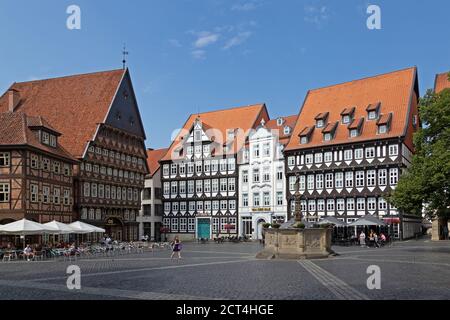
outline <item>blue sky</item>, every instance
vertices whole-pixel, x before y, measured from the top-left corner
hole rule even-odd
[[[189,114],[223,108],[265,102],[272,117],[297,113],[308,89],[320,87],[416,65],[419,69],[419,80],[422,94],[433,85],[435,73],[450,70],[449,18],[450,2],[446,0],[422,1],[308,0],[135,0],[131,1],[99,0],[42,0],[38,1],[0,0],[0,36],[2,43],[0,54],[0,88],[2,92],[13,82],[121,68],[122,48],[124,41],[130,53],[128,62],[148,138],[146,146],[158,148],[169,144],[173,130],[182,126]],[[367,8],[371,3],[381,7],[382,30],[369,30],[366,26]],[[67,7],[74,4],[81,8],[81,30],[66,29]]]

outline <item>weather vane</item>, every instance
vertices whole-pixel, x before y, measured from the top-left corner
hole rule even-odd
[[[126,56],[130,54],[128,53],[130,52],[126,51],[126,45],[124,44],[122,53],[123,55],[123,59],[122,61],[123,65],[123,69],[127,68],[126,67]]]

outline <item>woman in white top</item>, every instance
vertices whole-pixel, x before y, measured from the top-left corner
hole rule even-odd
[[[365,247],[366,245],[365,240],[366,236],[364,232],[365,231],[361,231],[360,235],[359,236],[360,243],[361,247]]]

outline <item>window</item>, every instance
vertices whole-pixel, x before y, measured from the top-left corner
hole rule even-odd
[[[350,171],[345,173],[345,184],[346,188],[352,188],[353,186],[353,172]]]
[[[193,146],[188,146],[187,149],[187,155],[190,156],[193,154],[193,150],[194,150]]]
[[[270,169],[269,167],[265,167],[264,169],[263,167],[263,182],[270,182],[271,178],[270,180]]]
[[[313,156],[312,154],[308,154],[305,156],[305,160],[306,164],[312,164],[313,162]]]
[[[325,127],[324,126],[324,120],[322,119],[320,119],[316,121],[316,127],[319,128]]]
[[[194,181],[190,180],[189,182],[188,180],[188,194],[193,194],[194,192]]]
[[[210,145],[203,145],[203,153],[206,154],[204,155],[209,154],[210,150]]]
[[[366,158],[369,159],[374,158],[375,156],[375,148],[371,147],[372,148],[366,148],[365,153]]]
[[[203,166],[201,161],[197,161],[199,162],[196,162],[196,172],[197,174],[201,174],[202,172]]]
[[[43,189],[42,197],[43,203],[49,203],[50,189],[50,187],[46,186],[44,186]]]
[[[309,200],[308,203],[308,211],[311,212],[315,212],[316,209],[316,205],[315,200]]]
[[[66,206],[70,204],[70,191],[69,189],[65,189],[64,192],[64,198],[63,200],[65,206],[66,204]]]
[[[229,178],[228,181],[228,191],[233,192],[235,191],[235,179],[233,178]]]
[[[360,160],[363,159],[363,149],[361,148],[357,149],[355,151],[355,158],[356,160]]]
[[[363,198],[357,198],[357,210],[362,211],[360,210],[365,210],[365,199]]]
[[[248,194],[243,194],[242,197],[243,200],[242,201],[243,207],[248,207]]]
[[[10,165],[10,153],[6,152],[2,152],[1,154],[0,152],[0,167],[6,167]]]
[[[325,176],[325,180],[326,188],[328,189],[333,188],[333,174],[331,173],[327,173]]]
[[[176,175],[177,173],[177,164],[171,164],[171,175]]]
[[[387,210],[387,203],[385,199],[383,198],[379,198],[378,201],[379,206],[379,210]]]
[[[196,209],[196,203],[194,202],[189,202],[189,211],[195,211]]]
[[[181,163],[179,166],[179,174],[181,175],[185,175],[186,171],[186,168],[184,163]]]
[[[220,191],[222,192],[226,192],[227,190],[227,180],[226,178],[222,178],[221,180],[220,178]]]
[[[187,227],[187,218],[180,218],[180,232],[185,232]]]
[[[344,153],[344,159],[345,161],[349,161],[352,160],[353,154],[352,150],[345,150]]]
[[[220,162],[220,171],[226,171],[227,169],[227,164],[226,159],[221,159]]]
[[[2,203],[9,202],[10,198],[10,185],[7,183],[0,183],[0,203]]]
[[[354,198],[347,198],[347,210],[349,211],[353,211],[355,209],[355,205]]]
[[[163,191],[164,195],[170,195],[170,183],[168,182],[164,182],[163,187]]]
[[[376,209],[376,198],[372,197],[370,197],[367,202],[368,210],[373,211],[377,210]]]
[[[54,188],[53,193],[53,203],[55,204],[59,204],[60,202],[60,189],[58,188]]]
[[[324,210],[325,212],[325,203],[324,199],[318,199],[317,202],[317,211],[323,212]]]
[[[349,115],[344,115],[342,118],[342,123],[345,124],[349,124],[351,119]]]
[[[343,188],[343,173],[341,172],[337,172],[335,175],[335,187],[338,188]]]
[[[64,175],[66,176],[70,176],[70,166],[68,164],[64,164]]]
[[[201,155],[202,151],[202,145],[197,145],[199,144],[195,145],[194,149],[195,155]]]
[[[220,200],[220,210],[222,211],[226,211],[227,209],[227,202],[226,200],[222,200],[221,202]]]
[[[303,175],[299,177],[299,190],[303,190],[301,191],[305,190],[305,179],[306,179],[304,175]]]
[[[357,171],[356,174],[356,187],[364,187],[364,171]]]
[[[300,139],[300,143],[303,144],[307,144],[308,142],[308,137],[306,136],[302,136]]]
[[[175,182],[171,182],[171,188],[170,190],[172,195],[176,195],[178,190],[177,191],[178,187],[177,185],[178,183],[176,181]]]
[[[371,120],[373,120],[377,118],[377,114],[376,111],[369,111],[368,115],[368,119]]]
[[[357,137],[359,132],[358,133],[358,129],[351,129],[350,132],[350,137],[353,138]]]
[[[396,168],[392,168],[394,169],[390,169],[390,185],[397,185],[398,181],[398,169]]]
[[[193,174],[194,172],[194,163],[190,162],[187,164],[187,170],[188,174]]]
[[[368,187],[372,187],[376,185],[376,181],[375,183],[376,177],[376,171],[374,170],[370,170],[368,171],[367,172],[367,185]]]
[[[234,200],[230,200],[229,203],[229,210],[235,210],[236,208],[236,201]]]
[[[50,170],[50,160],[46,158],[44,158],[42,164],[42,166],[43,170],[48,171]]]
[[[214,193],[218,192],[219,184],[219,183],[218,179],[214,179],[213,181],[212,179],[212,192]]]
[[[389,145],[389,156],[397,156],[398,154],[398,145]]]
[[[315,156],[315,163],[318,164],[322,163],[323,159],[323,157],[322,153],[316,153]]]
[[[184,213],[185,211],[186,213],[187,206],[186,202],[180,202],[180,211]]]
[[[344,211],[345,209],[345,203],[344,199],[337,199],[336,203],[337,211]]]
[[[234,171],[235,169],[235,160],[234,158],[230,158],[229,160],[228,158],[228,170],[230,171]]]
[[[281,126],[283,123],[283,118],[278,118],[277,121],[277,126]]]
[[[45,144],[49,145],[49,141],[50,137],[49,133],[45,132],[42,132],[42,143]]]
[[[84,185],[83,190],[84,188],[83,192],[84,190],[84,197],[90,197],[90,184],[87,182],[85,182]]]
[[[307,189],[311,191],[315,190],[314,189],[314,177],[315,179],[314,175],[308,175],[307,178]]]
[[[291,193],[296,191],[295,188],[296,181],[296,177],[294,176],[290,176],[289,179],[289,190]]]
[[[331,133],[324,133],[324,141],[329,141],[333,138],[332,137]]]
[[[277,205],[279,206],[283,205],[283,192],[277,192]]]
[[[245,169],[242,173],[242,179],[243,183],[248,183],[248,171],[246,170]]]
[[[263,148],[263,156],[267,157],[270,156],[270,143],[264,143]]]
[[[165,212],[170,212],[171,204],[169,202],[165,202],[167,203],[164,203],[164,208]]]
[[[387,184],[387,170],[385,169],[380,169],[378,172],[378,184],[381,186],[386,186]]]
[[[206,193],[210,193],[211,191],[211,180],[204,180],[204,192]]]
[[[381,134],[385,134],[387,131],[387,126],[385,125],[379,125],[378,128],[378,133]]]
[[[253,148],[253,155],[256,159],[257,158],[260,156],[260,151],[259,146],[257,143]]]
[[[111,187],[108,185],[106,185],[105,188],[105,197],[106,199],[110,199],[111,197]]]
[[[270,206],[270,193],[266,192],[264,192],[263,195],[263,206],[267,207]]]
[[[324,186],[323,182],[324,180],[323,181],[324,177],[323,174],[319,174],[317,175],[316,176],[316,186],[317,190],[322,190]]]
[[[100,198],[104,198],[104,186],[103,184],[99,184],[98,187],[98,197]]]
[[[179,207],[179,203],[177,202],[173,202],[172,205],[172,213],[178,213]]]
[[[171,219],[171,231],[177,231],[178,229],[178,220],[176,217],[175,219]]]
[[[212,202],[212,209],[215,211],[219,210],[219,201],[216,200]]]
[[[195,218],[188,218],[188,231],[191,232],[195,231]]]
[[[258,193],[254,193],[253,196],[253,206],[255,207],[259,207],[260,205],[260,194]]]
[[[38,168],[38,156],[36,155],[31,155],[31,168],[36,169]],[[0,167],[1,165],[1,160],[2,162],[1,157],[1,153],[0,156]]]
[[[327,162],[332,162],[332,152],[326,152],[324,155],[324,161]]]
[[[98,196],[97,191],[98,191],[97,186],[97,184],[93,183],[91,186],[91,195],[94,199],[95,198]],[[125,198],[124,196],[123,198]]]
[[[30,190],[31,202],[37,202],[38,200],[38,185],[35,185],[31,184],[30,186]]]
[[[260,180],[259,169],[254,169],[253,172],[253,181],[254,183],[258,183]]]
[[[290,166],[294,166],[295,164],[295,157],[293,156],[289,157],[288,158],[288,165]]]
[[[331,212],[335,210],[335,203],[334,199],[327,199],[327,211]]]
[[[212,163],[212,172],[217,172],[218,168],[218,160],[212,160],[211,165]]]
[[[203,181],[201,180],[197,180],[196,183],[196,191],[197,195],[201,195],[203,192]]]

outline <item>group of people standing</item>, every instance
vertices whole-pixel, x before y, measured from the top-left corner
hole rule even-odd
[[[362,230],[359,235],[359,239],[361,247],[369,247],[369,245],[373,245],[376,249],[383,245],[386,241],[386,236],[382,233],[378,234],[372,230],[370,230],[368,238],[367,238],[365,232],[364,234],[364,230]]]

